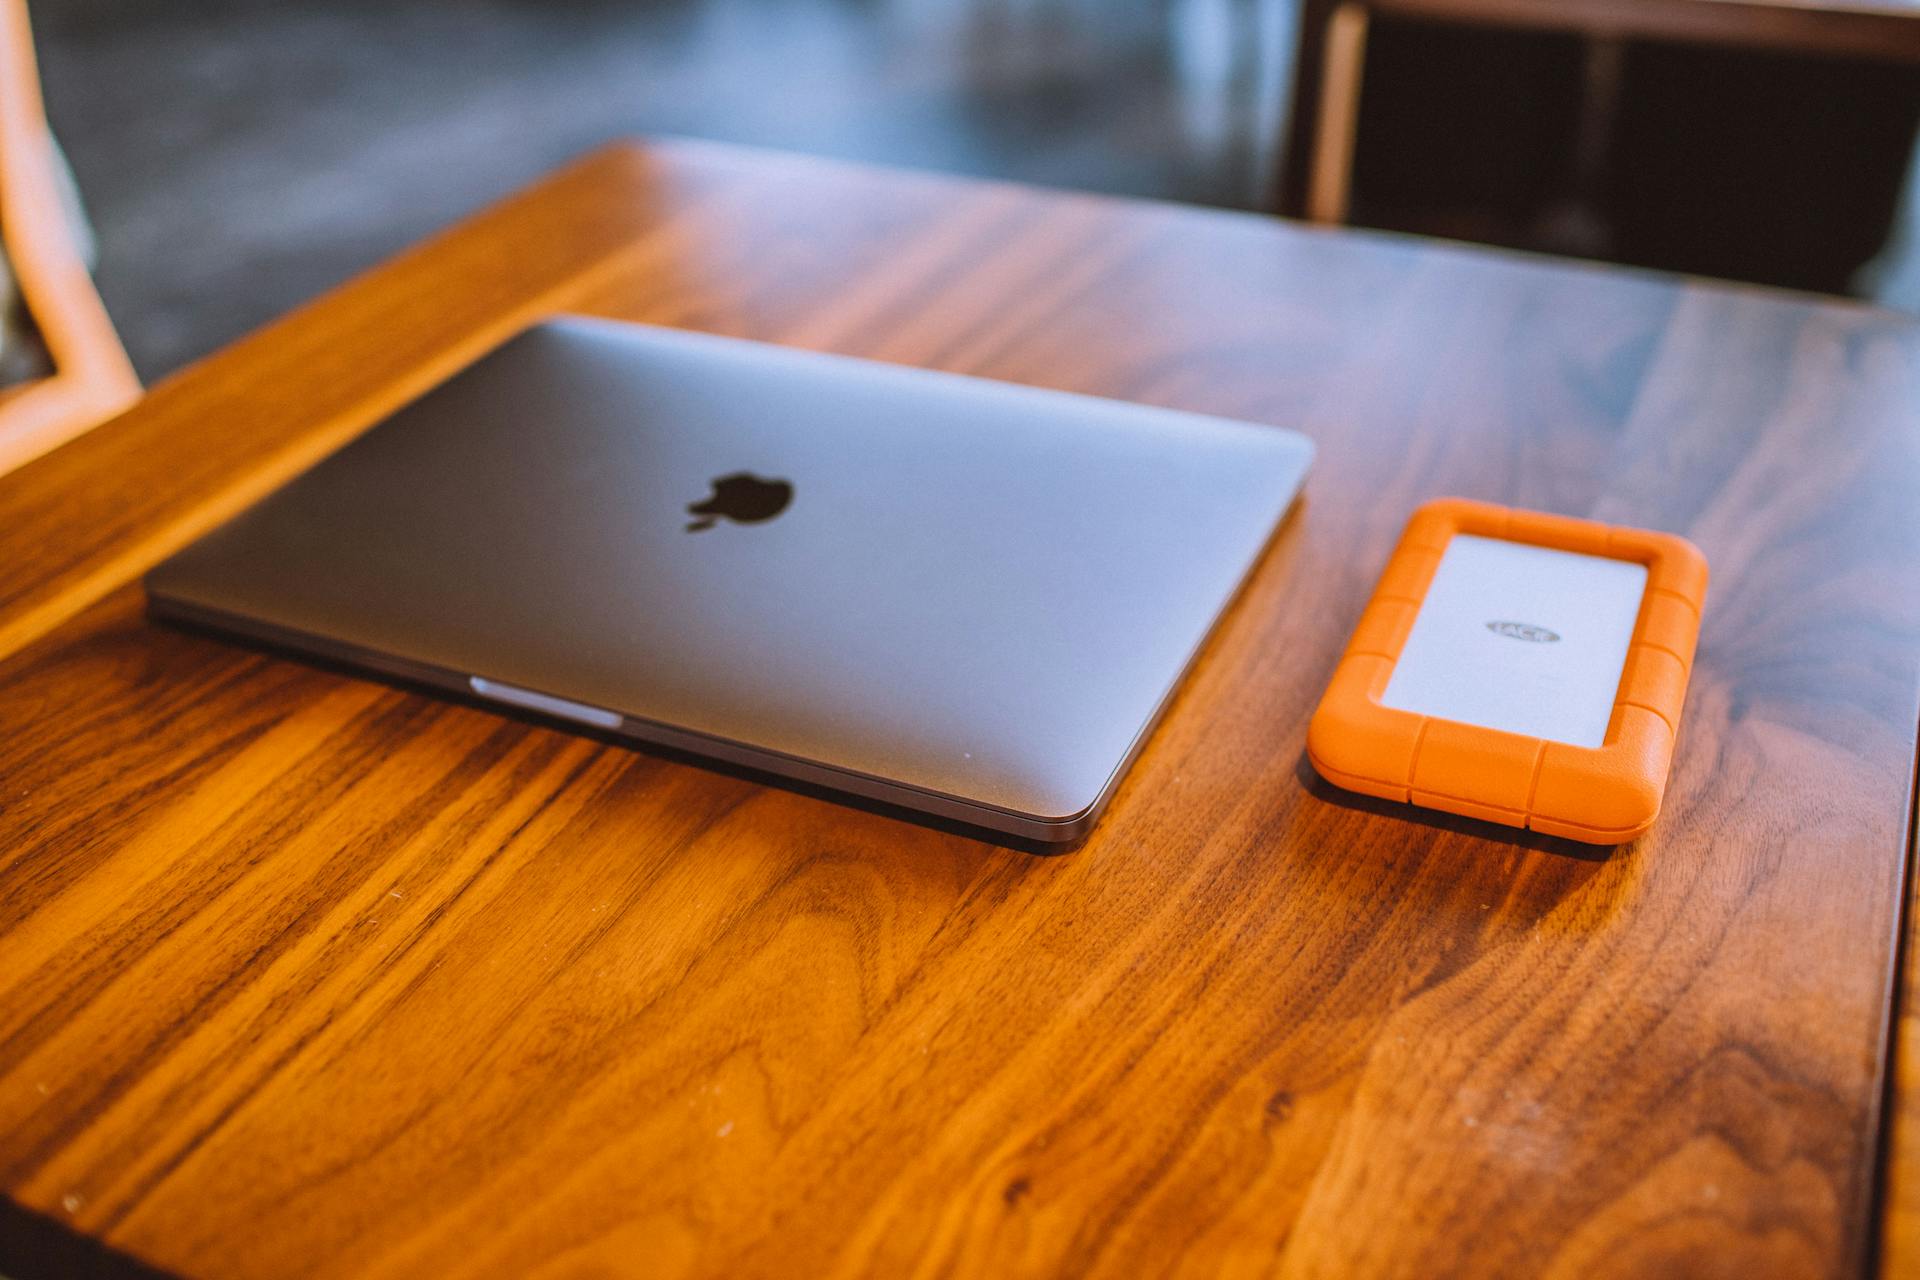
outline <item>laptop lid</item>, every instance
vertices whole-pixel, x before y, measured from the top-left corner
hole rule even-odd
[[[1041,840],[1083,832],[1297,492],[1313,452],[1304,436],[1281,429],[680,331],[568,317],[527,331],[150,573],[154,610],[594,725]]]

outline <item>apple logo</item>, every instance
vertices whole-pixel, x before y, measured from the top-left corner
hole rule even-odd
[[[764,522],[780,514],[791,502],[793,486],[784,479],[765,479],[748,472],[738,472],[718,477],[711,481],[713,492],[707,499],[688,504],[686,511],[697,518],[686,525],[686,532],[696,532],[710,529],[722,518],[743,524]]]

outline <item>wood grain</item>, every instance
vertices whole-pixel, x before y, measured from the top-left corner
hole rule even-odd
[[[1897,982],[1897,1009],[1888,1094],[1890,1103],[1881,1155],[1885,1178],[1879,1245],[1882,1274],[1890,1278],[1920,1275],[1920,976],[1915,969],[1915,957],[1920,954],[1920,904],[1914,900],[1920,889],[1910,859],[1904,953]]]
[[[1895,935],[1907,861],[1920,671],[1920,326],[1863,308],[1194,211],[673,143],[606,153],[162,387],[132,414],[0,481],[0,932],[0,1186],[23,1207],[180,1276],[1833,1276],[1858,1273],[1870,1254]],[[1285,423],[1321,443],[1308,492],[1090,841],[1061,858],[1031,855],[149,624],[132,576],[166,549],[344,438],[546,304]],[[1341,796],[1301,763],[1305,722],[1408,509],[1443,492],[1681,531],[1707,551],[1715,576],[1663,822],[1613,854]]]

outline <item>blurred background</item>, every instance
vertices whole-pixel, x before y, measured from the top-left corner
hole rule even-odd
[[[1769,0],[1396,0],[1365,8],[1313,0],[536,0],[37,0],[30,8],[48,115],[86,200],[104,303],[143,380],[160,377],[603,140],[636,133],[679,134],[1078,188],[1297,215],[1855,296],[1920,311],[1912,154],[1920,104],[1920,0]]]

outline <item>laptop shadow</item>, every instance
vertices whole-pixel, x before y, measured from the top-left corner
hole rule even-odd
[[[389,672],[371,671],[366,667],[280,646],[178,617],[156,617],[149,614],[150,623],[354,680],[381,684],[444,702],[466,706],[496,717],[595,741],[613,748],[793,793],[945,834],[1038,857],[1051,857],[1076,851],[1086,843],[1087,834],[1069,841],[1049,842],[1030,840],[906,807],[854,795],[821,785],[667,746],[640,742],[569,719],[547,715]]]

